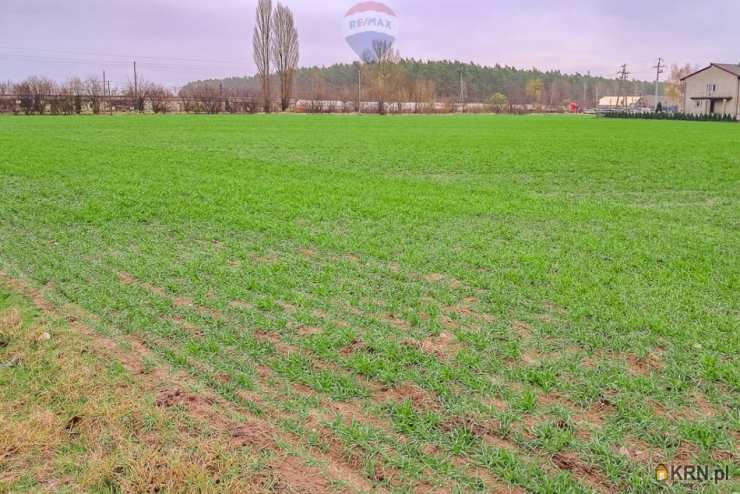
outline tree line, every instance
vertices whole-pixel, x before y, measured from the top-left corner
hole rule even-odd
[[[121,112],[121,111],[162,113],[175,112],[210,113],[255,113],[257,108],[251,91],[238,88],[225,88],[217,84],[200,85],[182,88],[178,93],[166,86],[141,79],[134,83],[130,82],[120,88],[111,87],[100,78],[92,77],[85,79],[74,77],[60,83],[49,78],[41,76],[33,76],[19,82],[0,82],[0,112],[8,113],[41,114],[67,114]]]
[[[85,112],[98,113],[103,111],[104,102],[109,102],[114,99],[121,104],[126,101],[131,110],[144,110],[144,102],[148,101],[158,110],[174,95],[172,91],[164,86],[151,82],[139,81],[135,84],[130,82],[124,88],[111,88],[103,79],[95,77],[86,78],[72,77],[61,83],[44,76],[32,76],[20,82],[0,82],[0,111],[20,111],[27,114],[72,114]]]
[[[383,56],[372,63],[340,63],[329,66],[297,68],[292,75],[294,100],[345,102],[373,101],[381,112],[387,102],[461,104],[480,104],[494,111],[509,111],[515,108],[563,110],[570,102],[577,102],[582,108],[595,107],[601,97],[622,95],[650,95],[655,93],[655,82],[632,81],[620,84],[619,80],[582,74],[567,74],[557,70],[542,71],[535,68],[525,69],[502,65],[488,66],[451,60],[431,61],[401,58],[392,47],[377,47]],[[256,76],[191,82],[186,88],[220,87],[251,92],[267,102],[275,97],[270,91],[270,85],[280,83],[277,75],[267,76],[260,74]],[[674,66],[670,80],[662,86],[663,93],[680,103],[683,89],[680,80],[691,68]]]
[[[269,60],[280,68],[263,76],[200,81],[187,84],[177,93],[165,86],[144,80],[118,88],[105,87],[102,79],[95,77],[84,79],[74,77],[60,83],[45,77],[31,77],[19,82],[0,82],[0,112],[72,114],[84,112],[99,113],[111,110],[130,111],[218,113],[225,112],[251,113],[261,109],[271,110],[275,101],[282,110],[291,107],[298,111],[357,111],[361,99],[368,111],[459,111],[462,78],[462,96],[469,110],[504,112],[511,111],[561,108],[570,101],[576,101],[584,107],[595,106],[601,96],[618,94],[619,81],[579,74],[564,74],[558,71],[542,71],[497,65],[493,67],[453,61],[424,61],[402,58],[389,46],[375,46],[380,55],[374,63],[335,64],[327,67],[296,68],[298,53],[296,32],[287,46],[292,47],[287,56],[274,49]],[[680,79],[694,70],[690,65],[674,66],[662,92],[679,104],[683,102],[683,85]],[[639,82],[632,88],[622,88],[625,94],[654,94],[654,84]],[[296,104],[299,100],[305,101],[303,108]]]

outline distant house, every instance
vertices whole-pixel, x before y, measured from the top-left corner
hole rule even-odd
[[[728,114],[740,119],[740,64],[729,64],[714,63],[681,79],[685,86],[685,112],[695,114]]]

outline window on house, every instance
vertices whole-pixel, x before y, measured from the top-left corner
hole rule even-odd
[[[716,84],[708,84],[707,87],[707,91],[708,93],[712,93],[716,91]]]

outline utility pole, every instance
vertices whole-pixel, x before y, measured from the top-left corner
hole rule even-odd
[[[631,73],[627,71],[627,64],[623,64],[620,68],[621,69],[617,72],[619,83],[617,102],[617,106],[619,106],[619,102],[622,97],[624,83],[628,81],[628,77]],[[627,107],[626,101],[627,101],[625,96],[624,101],[624,106]]]
[[[102,87],[103,94],[102,97],[102,101],[105,102],[106,98],[106,73],[104,69],[103,71],[103,77],[102,82],[103,80]]]
[[[459,71],[460,83],[460,91],[459,100],[461,107],[461,111],[464,112],[465,98],[465,89],[463,76],[464,74],[464,69],[461,68]]]
[[[362,78],[361,80],[362,72],[362,62],[358,62],[358,104],[357,108],[358,114],[362,114],[362,101],[361,103],[362,97],[361,89],[362,87]]]
[[[139,108],[138,107],[138,81],[137,66],[136,61],[133,62],[134,80],[134,91],[135,107]]]
[[[587,104],[588,84],[589,80],[591,76],[591,72],[590,69],[587,73],[587,77],[584,80],[583,104],[584,108]]]
[[[656,80],[655,97],[656,95],[655,109],[657,113],[659,103],[660,91],[660,77],[663,72],[664,74],[664,66],[662,57],[658,57],[657,65],[654,67],[656,70]]]
[[[219,105],[220,111],[218,112],[225,112],[226,110],[226,102],[224,97],[223,82],[219,82]]]

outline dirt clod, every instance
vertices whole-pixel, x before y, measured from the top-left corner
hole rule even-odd
[[[155,404],[159,407],[169,408],[175,406],[184,406],[188,408],[192,408],[198,404],[212,405],[215,401],[209,397],[205,397],[179,390],[165,390],[160,393]]]
[[[318,335],[323,333],[323,329],[318,327],[306,326],[301,326],[298,331],[299,336],[311,336]]]
[[[248,446],[259,449],[273,448],[275,444],[270,428],[263,422],[252,421],[238,426],[231,430],[231,435],[236,446],[243,447]]]
[[[403,402],[407,400],[411,401],[416,409],[423,410],[441,410],[442,404],[438,398],[430,392],[425,390],[417,385],[413,384],[404,384],[381,392],[377,399],[380,403],[397,402]]]
[[[66,423],[65,427],[65,431],[71,436],[75,436],[81,434],[77,428],[82,421],[82,417],[78,416],[74,416]]]
[[[575,452],[561,452],[553,455],[553,461],[558,468],[571,472],[579,479],[584,481],[599,492],[611,492],[611,490],[597,468],[582,461]]]
[[[340,354],[345,357],[349,357],[350,356],[364,351],[368,351],[372,350],[372,347],[367,346],[364,342],[358,339],[354,339],[351,343],[340,350]]]
[[[427,338],[421,342],[420,347],[423,351],[440,357],[453,357],[457,352],[459,346],[457,338],[454,334],[447,332],[442,332],[439,336]]]
[[[271,477],[265,486],[270,488],[272,492],[284,494],[323,494],[331,492],[330,484],[322,475],[318,468],[306,465],[300,458],[293,456],[289,456],[275,460],[271,466]]]
[[[628,354],[624,357],[629,373],[635,376],[647,376],[653,373],[661,371],[664,367],[662,360],[658,352],[654,352],[644,357],[639,357],[633,354]]]

